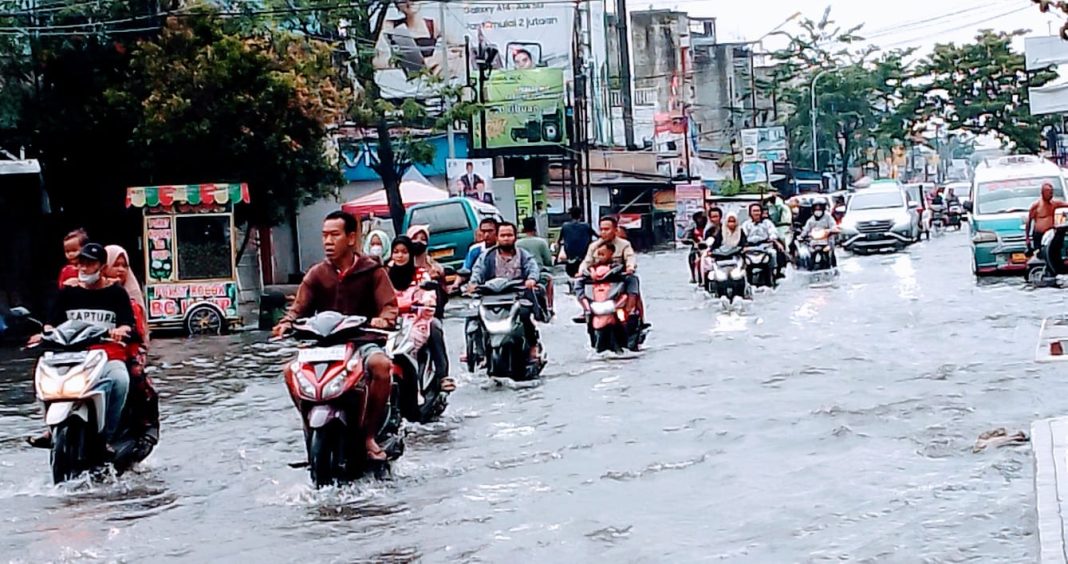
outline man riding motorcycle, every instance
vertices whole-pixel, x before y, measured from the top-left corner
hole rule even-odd
[[[392,329],[398,316],[397,300],[394,289],[384,267],[379,261],[358,252],[358,223],[354,217],[342,211],[335,211],[325,217],[322,229],[322,238],[326,259],[310,269],[302,281],[293,304],[272,332],[278,338],[290,330],[294,320],[317,312],[335,311],[343,315],[356,315],[368,318],[370,326],[377,329]],[[365,391],[355,393],[347,402],[354,414],[364,413],[365,445],[368,460],[383,461],[388,458],[375,439],[375,434],[382,425],[390,395],[392,363],[380,346],[386,338],[367,333],[356,342],[361,344],[359,351],[370,379]]]
[[[639,320],[644,319],[643,310],[640,294],[640,286],[639,279],[635,274],[637,267],[636,253],[630,243],[625,239],[618,237],[618,219],[607,215],[599,221],[600,238],[590,246],[586,256],[579,268],[581,275],[588,277],[590,273],[590,266],[594,263],[596,251],[599,247],[610,243],[614,246],[613,260],[615,264],[625,265],[625,291],[628,297],[627,311],[630,317],[637,316]]]
[[[516,247],[517,229],[515,225],[509,222],[502,222],[498,225],[497,236],[497,245],[486,250],[477,261],[471,275],[470,290],[495,278],[525,281],[529,301],[535,305],[542,302],[535,293],[540,277],[540,270],[534,257],[526,250]],[[523,325],[527,342],[531,344],[530,357],[533,362],[539,359],[538,334],[533,322],[531,308],[522,308],[520,315]]]
[[[760,203],[752,203],[749,208],[750,219],[742,227],[746,240],[746,247],[754,247],[777,251],[768,253],[771,264],[771,269],[781,277],[783,263],[778,258],[784,251],[778,230],[773,222],[769,219],[761,219],[764,211]]]
[[[688,254],[688,261],[691,283],[697,282],[696,276],[697,262],[698,256],[697,245],[704,240],[704,235],[707,225],[707,218],[703,210],[693,213],[692,222],[683,232],[682,239],[690,243],[690,251]]]
[[[816,199],[812,205],[812,215],[806,222],[799,235],[799,240],[806,241],[811,237],[813,231],[817,229],[822,229],[827,231],[830,235],[828,239],[828,245],[830,249],[830,258],[832,267],[836,265],[836,260],[834,250],[834,239],[833,234],[838,231],[837,224],[831,215],[827,211],[827,202],[821,199]],[[806,268],[810,268],[812,265],[806,264]],[[806,261],[811,259],[811,257],[806,257]]]

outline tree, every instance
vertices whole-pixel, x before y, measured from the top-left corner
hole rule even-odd
[[[348,100],[338,87],[329,44],[299,34],[266,28],[257,34],[242,35],[234,26],[248,23],[219,18],[214,8],[201,7],[181,18],[169,17],[158,40],[142,42],[135,50],[129,66],[129,80],[105,92],[110,102],[136,116],[137,126],[130,137],[129,148],[140,155],[138,174],[152,183],[193,183],[206,181],[248,181],[253,199],[240,216],[253,226],[272,226],[292,217],[298,207],[330,194],[342,181],[337,166],[326,158],[327,128],[339,122],[347,107]]]
[[[325,156],[329,128],[337,124],[348,109],[348,99],[339,86],[331,46],[304,34],[281,29],[263,10],[252,10],[246,2],[238,12],[210,6],[187,5],[178,13],[175,5],[155,0],[100,0],[27,12],[22,8],[5,22],[25,27],[28,39],[6,53],[20,64],[5,65],[0,81],[23,86],[16,128],[7,137],[25,139],[42,162],[54,207],[75,211],[98,237],[121,241],[132,229],[111,219],[126,186],[213,181],[247,181],[252,192],[251,205],[239,207],[239,218],[257,226],[270,226],[293,214],[299,205],[332,191],[342,181],[337,167]],[[0,0],[0,12],[16,5],[15,0]],[[159,14],[173,12],[165,21]]]
[[[434,94],[433,99],[385,98],[376,81],[375,57],[378,40],[387,21],[387,11],[394,2],[381,0],[271,0],[285,6],[279,22],[286,28],[297,29],[336,44],[335,61],[352,86],[352,104],[348,112],[349,124],[358,131],[358,141],[378,157],[370,166],[381,178],[386,194],[395,231],[400,232],[405,212],[400,190],[401,178],[413,164],[429,164],[434,158],[433,147],[415,132],[429,133],[446,129],[449,125],[466,124],[476,111],[479,105],[461,100],[462,87],[448,84],[429,70],[420,71],[419,76]]]
[[[1021,152],[1036,153],[1040,150],[1040,135],[1043,127],[1051,123],[1050,119],[1029,114],[1028,88],[1045,84],[1057,76],[1054,70],[1042,70],[1029,75],[1025,68],[1025,56],[1014,50],[1011,43],[1014,38],[1024,35],[1026,31],[999,32],[981,30],[973,43],[958,45],[952,43],[936,45],[932,53],[920,63],[918,72],[926,82],[917,110],[925,117],[937,114],[943,116],[950,131],[966,131],[977,135],[992,134]]]

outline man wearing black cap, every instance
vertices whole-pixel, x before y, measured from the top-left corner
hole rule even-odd
[[[129,374],[126,365],[126,351],[122,341],[139,338],[133,328],[136,324],[129,296],[122,286],[108,282],[101,274],[108,258],[105,250],[100,244],[90,243],[81,248],[76,260],[78,272],[77,284],[64,286],[60,291],[48,325],[44,327],[46,332],[66,321],[78,320],[97,325],[106,326],[114,342],[106,343],[94,347],[105,351],[109,359],[100,378],[106,387],[108,411],[105,418],[104,439],[110,443],[117,433],[130,382]],[[35,446],[46,446],[47,438],[41,437],[30,442]],[[43,335],[37,335],[30,339],[30,344],[37,344]]]

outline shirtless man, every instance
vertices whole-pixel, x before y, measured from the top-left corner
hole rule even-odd
[[[1028,250],[1034,250],[1041,245],[1044,233],[1054,227],[1054,218],[1056,209],[1068,208],[1068,203],[1053,198],[1053,185],[1047,182],[1042,185],[1041,192],[1041,198],[1033,204],[1030,208],[1025,229],[1026,244]]]

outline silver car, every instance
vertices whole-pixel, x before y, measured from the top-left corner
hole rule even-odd
[[[840,224],[842,246],[847,250],[860,253],[883,250],[900,250],[912,243],[918,241],[920,236],[920,219],[917,202],[910,202],[901,185],[894,181],[873,183],[871,187],[857,191],[849,201],[846,213]]]

